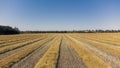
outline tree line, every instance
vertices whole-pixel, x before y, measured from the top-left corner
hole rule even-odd
[[[120,30],[74,30],[70,31],[21,31],[21,33],[113,33],[120,32]]]
[[[0,35],[4,35],[13,34],[19,34],[20,33],[19,29],[15,27],[16,28],[14,28],[10,26],[4,26],[0,25]]]
[[[8,26],[4,26],[0,25],[0,35],[4,35],[13,34],[28,33],[113,33],[120,32],[120,30],[76,30],[66,31],[68,30],[64,31],[21,31],[16,27],[12,28],[14,27]]]

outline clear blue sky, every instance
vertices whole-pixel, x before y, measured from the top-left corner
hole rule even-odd
[[[0,25],[9,25],[15,27],[15,26],[19,28],[21,30],[74,30],[91,29],[120,29],[120,0],[0,0]]]

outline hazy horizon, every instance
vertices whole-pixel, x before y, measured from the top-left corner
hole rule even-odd
[[[78,30],[95,29],[120,29],[120,0],[0,0],[0,25],[8,25],[13,27],[17,27],[21,30],[25,31],[26,30],[43,30],[41,31],[48,30]]]

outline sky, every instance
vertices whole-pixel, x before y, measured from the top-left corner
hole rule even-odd
[[[21,30],[23,31],[28,30],[79,30],[96,29],[120,29],[120,0],[0,0],[0,25],[8,25],[13,27],[17,27]]]

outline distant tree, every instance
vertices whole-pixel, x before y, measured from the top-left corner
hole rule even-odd
[[[16,28],[13,28],[9,26],[4,26],[0,25],[0,34],[19,34],[20,33],[19,29],[15,27]]]

